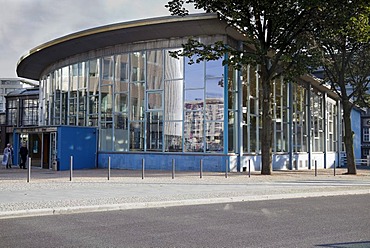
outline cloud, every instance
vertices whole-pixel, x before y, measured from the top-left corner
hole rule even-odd
[[[114,23],[153,17],[171,15],[164,6],[169,0],[108,0],[104,1],[98,0],[65,0],[61,1],[49,0],[0,0],[0,78],[17,77],[15,72],[17,61],[31,49],[41,44],[68,34],[90,28]]]

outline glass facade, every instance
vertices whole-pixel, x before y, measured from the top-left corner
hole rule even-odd
[[[261,80],[258,73],[258,66],[249,65],[237,71],[222,65],[222,60],[202,62],[190,65],[188,58],[176,59],[170,56],[171,49],[153,47],[152,49],[111,53],[108,57],[104,55],[56,68],[47,73],[41,81],[41,106],[48,111],[43,111],[41,125],[59,125],[96,126],[99,130],[99,152],[122,152],[193,153],[252,154],[259,155],[261,150],[260,140],[261,120]],[[305,82],[289,82],[278,76],[272,83],[273,149],[274,154],[320,152],[329,151],[334,153],[337,149],[337,107],[335,101]]]

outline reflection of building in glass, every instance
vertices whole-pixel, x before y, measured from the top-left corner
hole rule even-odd
[[[6,102],[5,96],[12,91],[24,88],[24,86],[21,81],[20,79],[10,78],[0,78],[0,112],[5,112],[6,104],[5,106]]]
[[[19,76],[40,81],[40,126],[55,126],[62,125],[82,127],[88,126],[97,127],[99,136],[97,155],[99,167],[107,166],[108,156],[117,168],[139,169],[143,158],[147,167],[154,169],[170,169],[172,159],[176,159],[177,170],[197,170],[202,158],[205,170],[216,171],[225,170],[225,162],[231,170],[244,170],[248,162],[252,163],[252,170],[260,170],[261,84],[257,66],[246,66],[238,72],[222,64],[222,60],[202,62],[190,65],[188,58],[174,59],[170,53],[181,48],[189,37],[195,37],[208,45],[220,40],[237,49],[239,40],[245,40],[244,36],[217,19],[217,14],[202,14],[183,17],[169,17],[116,24],[84,31],[66,36],[40,46],[21,59],[17,69]],[[340,110],[340,103],[335,95],[310,76],[304,76],[294,82],[278,78],[273,82],[273,152],[275,169],[291,169],[310,168],[316,160],[322,168],[329,168],[339,163],[338,153],[341,141]]]
[[[5,147],[7,143],[13,143],[13,133],[15,128],[19,127],[23,127],[25,128],[39,125],[39,88],[25,88],[14,90],[6,95],[6,106],[5,121],[4,125],[1,125],[1,147]]]

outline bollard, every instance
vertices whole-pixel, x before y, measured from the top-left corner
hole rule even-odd
[[[172,179],[176,178],[175,177],[175,161],[176,160],[172,159]]]
[[[226,158],[225,163],[225,178],[228,178],[228,161]]]
[[[250,158],[248,161],[248,175],[250,179],[251,173],[251,167]]]
[[[31,159],[29,156],[28,161],[28,169],[27,178],[27,182],[30,182],[31,172]]]
[[[111,170],[110,172],[111,168],[111,158],[109,155],[108,162],[108,180],[110,180],[110,174]]]
[[[143,157],[142,162],[142,179],[144,179],[145,163],[145,159]]]
[[[315,178],[317,175],[317,160],[315,160]]]
[[[73,175],[73,156],[71,156],[70,159],[70,181],[72,181]]]
[[[204,177],[203,176],[203,159],[201,159],[200,162],[200,178]]]

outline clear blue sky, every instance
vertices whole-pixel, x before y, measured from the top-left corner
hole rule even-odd
[[[164,7],[168,0],[58,0],[0,0],[0,78],[12,78],[17,77],[16,72],[16,67],[18,60],[30,50],[39,45],[46,42],[65,35],[89,28],[115,23],[147,18],[170,15],[168,9]]]

